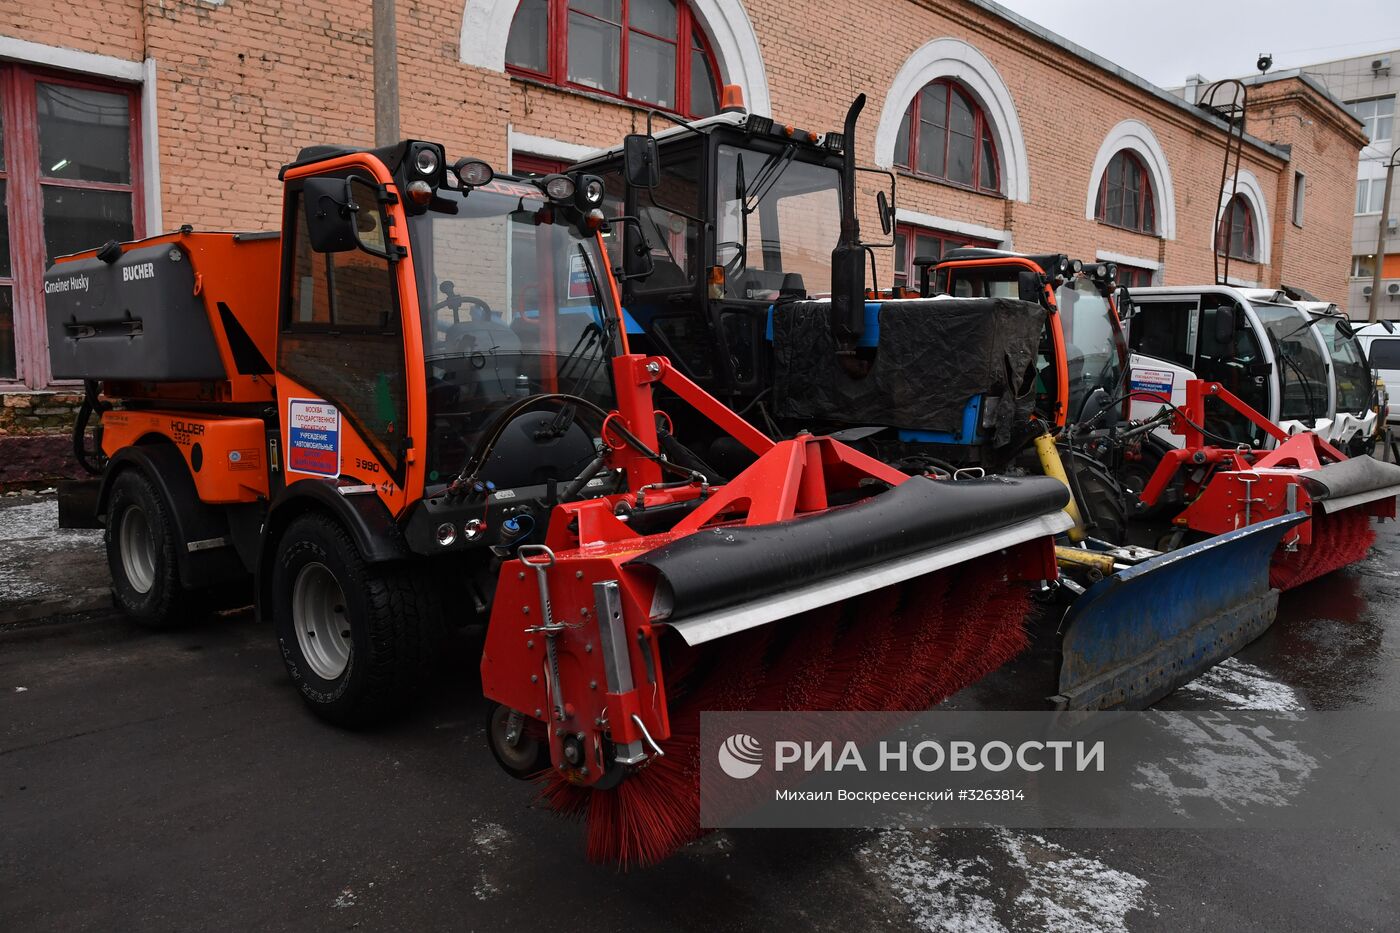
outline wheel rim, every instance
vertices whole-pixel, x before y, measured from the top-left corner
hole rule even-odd
[[[333,574],[324,564],[313,561],[300,569],[294,585],[292,603],[292,616],[301,653],[313,671],[322,679],[333,680],[340,676],[348,665],[352,645],[350,627],[343,593]]]
[[[521,730],[513,745],[507,738],[508,726],[511,710],[501,704],[493,710],[490,723],[490,740],[498,756],[508,767],[521,772],[532,770],[539,754],[539,741]]]
[[[154,539],[149,521],[142,507],[132,505],[123,513],[119,528],[119,545],[122,568],[128,583],[137,592],[143,594],[150,592],[154,585],[156,557]]]

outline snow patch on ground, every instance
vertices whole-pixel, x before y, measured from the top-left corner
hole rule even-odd
[[[62,529],[58,528],[58,504],[56,499],[45,499],[35,502],[0,508],[0,542],[20,542],[49,551],[62,550],[76,541],[100,539],[102,533],[98,530]]]
[[[482,856],[497,856],[501,849],[510,842],[510,833],[505,827],[497,823],[473,821],[476,828],[471,840]],[[472,886],[473,894],[478,900],[486,900],[499,893],[499,888],[491,876],[491,869],[501,863],[501,858],[486,858],[477,872],[476,879]]]
[[[1163,796],[1176,813],[1189,815],[1194,802],[1208,802],[1211,811],[1240,814],[1256,807],[1288,807],[1320,763],[1293,741],[1275,738],[1268,728],[1239,727],[1222,721],[1218,728],[1209,723],[1191,721],[1182,714],[1166,713],[1161,725],[1182,740],[1183,753],[1163,755],[1160,760],[1139,765],[1135,773],[1142,779],[1133,786]]]
[[[914,927],[932,933],[1019,933],[1025,931],[1076,933],[1087,931],[1127,932],[1126,917],[1131,911],[1148,909],[1147,882],[1132,874],[1111,868],[1099,860],[1076,854],[1037,835],[1000,829],[952,834],[898,830],[884,832],[860,854],[870,872],[884,880],[893,895],[908,908]],[[981,845],[981,855],[953,856],[953,842],[963,852]]]
[[[342,909],[349,908],[355,906],[356,900],[356,895],[352,889],[347,886],[340,893],[332,904],[333,908]]]
[[[506,828],[496,823],[487,822],[482,824],[473,835],[473,841],[479,850],[487,854],[494,854],[509,838],[509,833]]]
[[[1184,691],[1206,697],[1220,704],[1225,709],[1279,711],[1303,711],[1306,706],[1297,692],[1291,687],[1271,677],[1262,669],[1232,657],[1211,668],[1194,680],[1180,688]]]

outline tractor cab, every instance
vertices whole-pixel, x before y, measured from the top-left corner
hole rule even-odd
[[[915,258],[915,266],[933,273],[922,275],[920,289],[924,294],[941,293],[957,297],[1007,297],[1041,304],[1048,314],[1036,364],[1036,409],[1046,422],[1061,425],[1083,422],[1105,411],[1120,396],[1128,359],[1127,342],[1116,306],[1116,266],[1111,263],[1084,264],[1063,254],[1026,255],[985,248],[961,248],[949,251],[940,262]]]
[[[604,178],[610,200],[638,221],[612,237],[632,346],[669,357],[678,369],[716,395],[731,401],[755,397],[771,380],[765,341],[770,309],[777,301],[829,295],[833,254],[841,232],[844,133],[810,131],[744,111],[736,88],[725,88],[725,109],[715,116],[652,134],[629,137],[623,146],[602,150],[582,160],[576,168]]]

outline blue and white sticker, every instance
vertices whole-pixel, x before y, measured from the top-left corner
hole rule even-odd
[[[321,476],[338,477],[340,473],[340,416],[337,408],[321,400],[309,399],[290,399],[288,405],[288,468],[293,471]]]
[[[1172,393],[1174,384],[1174,373],[1169,370],[1141,369],[1132,370],[1130,386],[1133,391],[1147,392],[1162,395],[1169,399]]]

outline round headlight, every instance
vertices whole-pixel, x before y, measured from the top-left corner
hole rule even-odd
[[[450,522],[443,522],[436,528],[436,534],[439,545],[444,547],[452,545],[456,540],[457,535],[455,525]]]
[[[1116,263],[1106,263],[1105,278],[1111,281],[1117,279],[1117,268]]]
[[[431,201],[433,194],[432,186],[423,180],[419,179],[409,183],[406,190],[409,198],[415,205],[424,206]]]
[[[455,166],[456,173],[460,181],[464,186],[477,187],[488,184],[494,179],[494,172],[490,165],[480,160],[461,160]]]
[[[588,178],[584,186],[583,193],[585,200],[592,205],[597,205],[601,204],[606,192],[604,184],[602,180],[595,177]]]
[[[431,177],[436,175],[440,165],[437,151],[431,148],[425,147],[417,151],[414,162],[415,169],[420,175]]]
[[[575,192],[575,184],[572,178],[562,175],[556,175],[548,178],[545,183],[545,193],[553,200],[566,200],[572,198]]]

